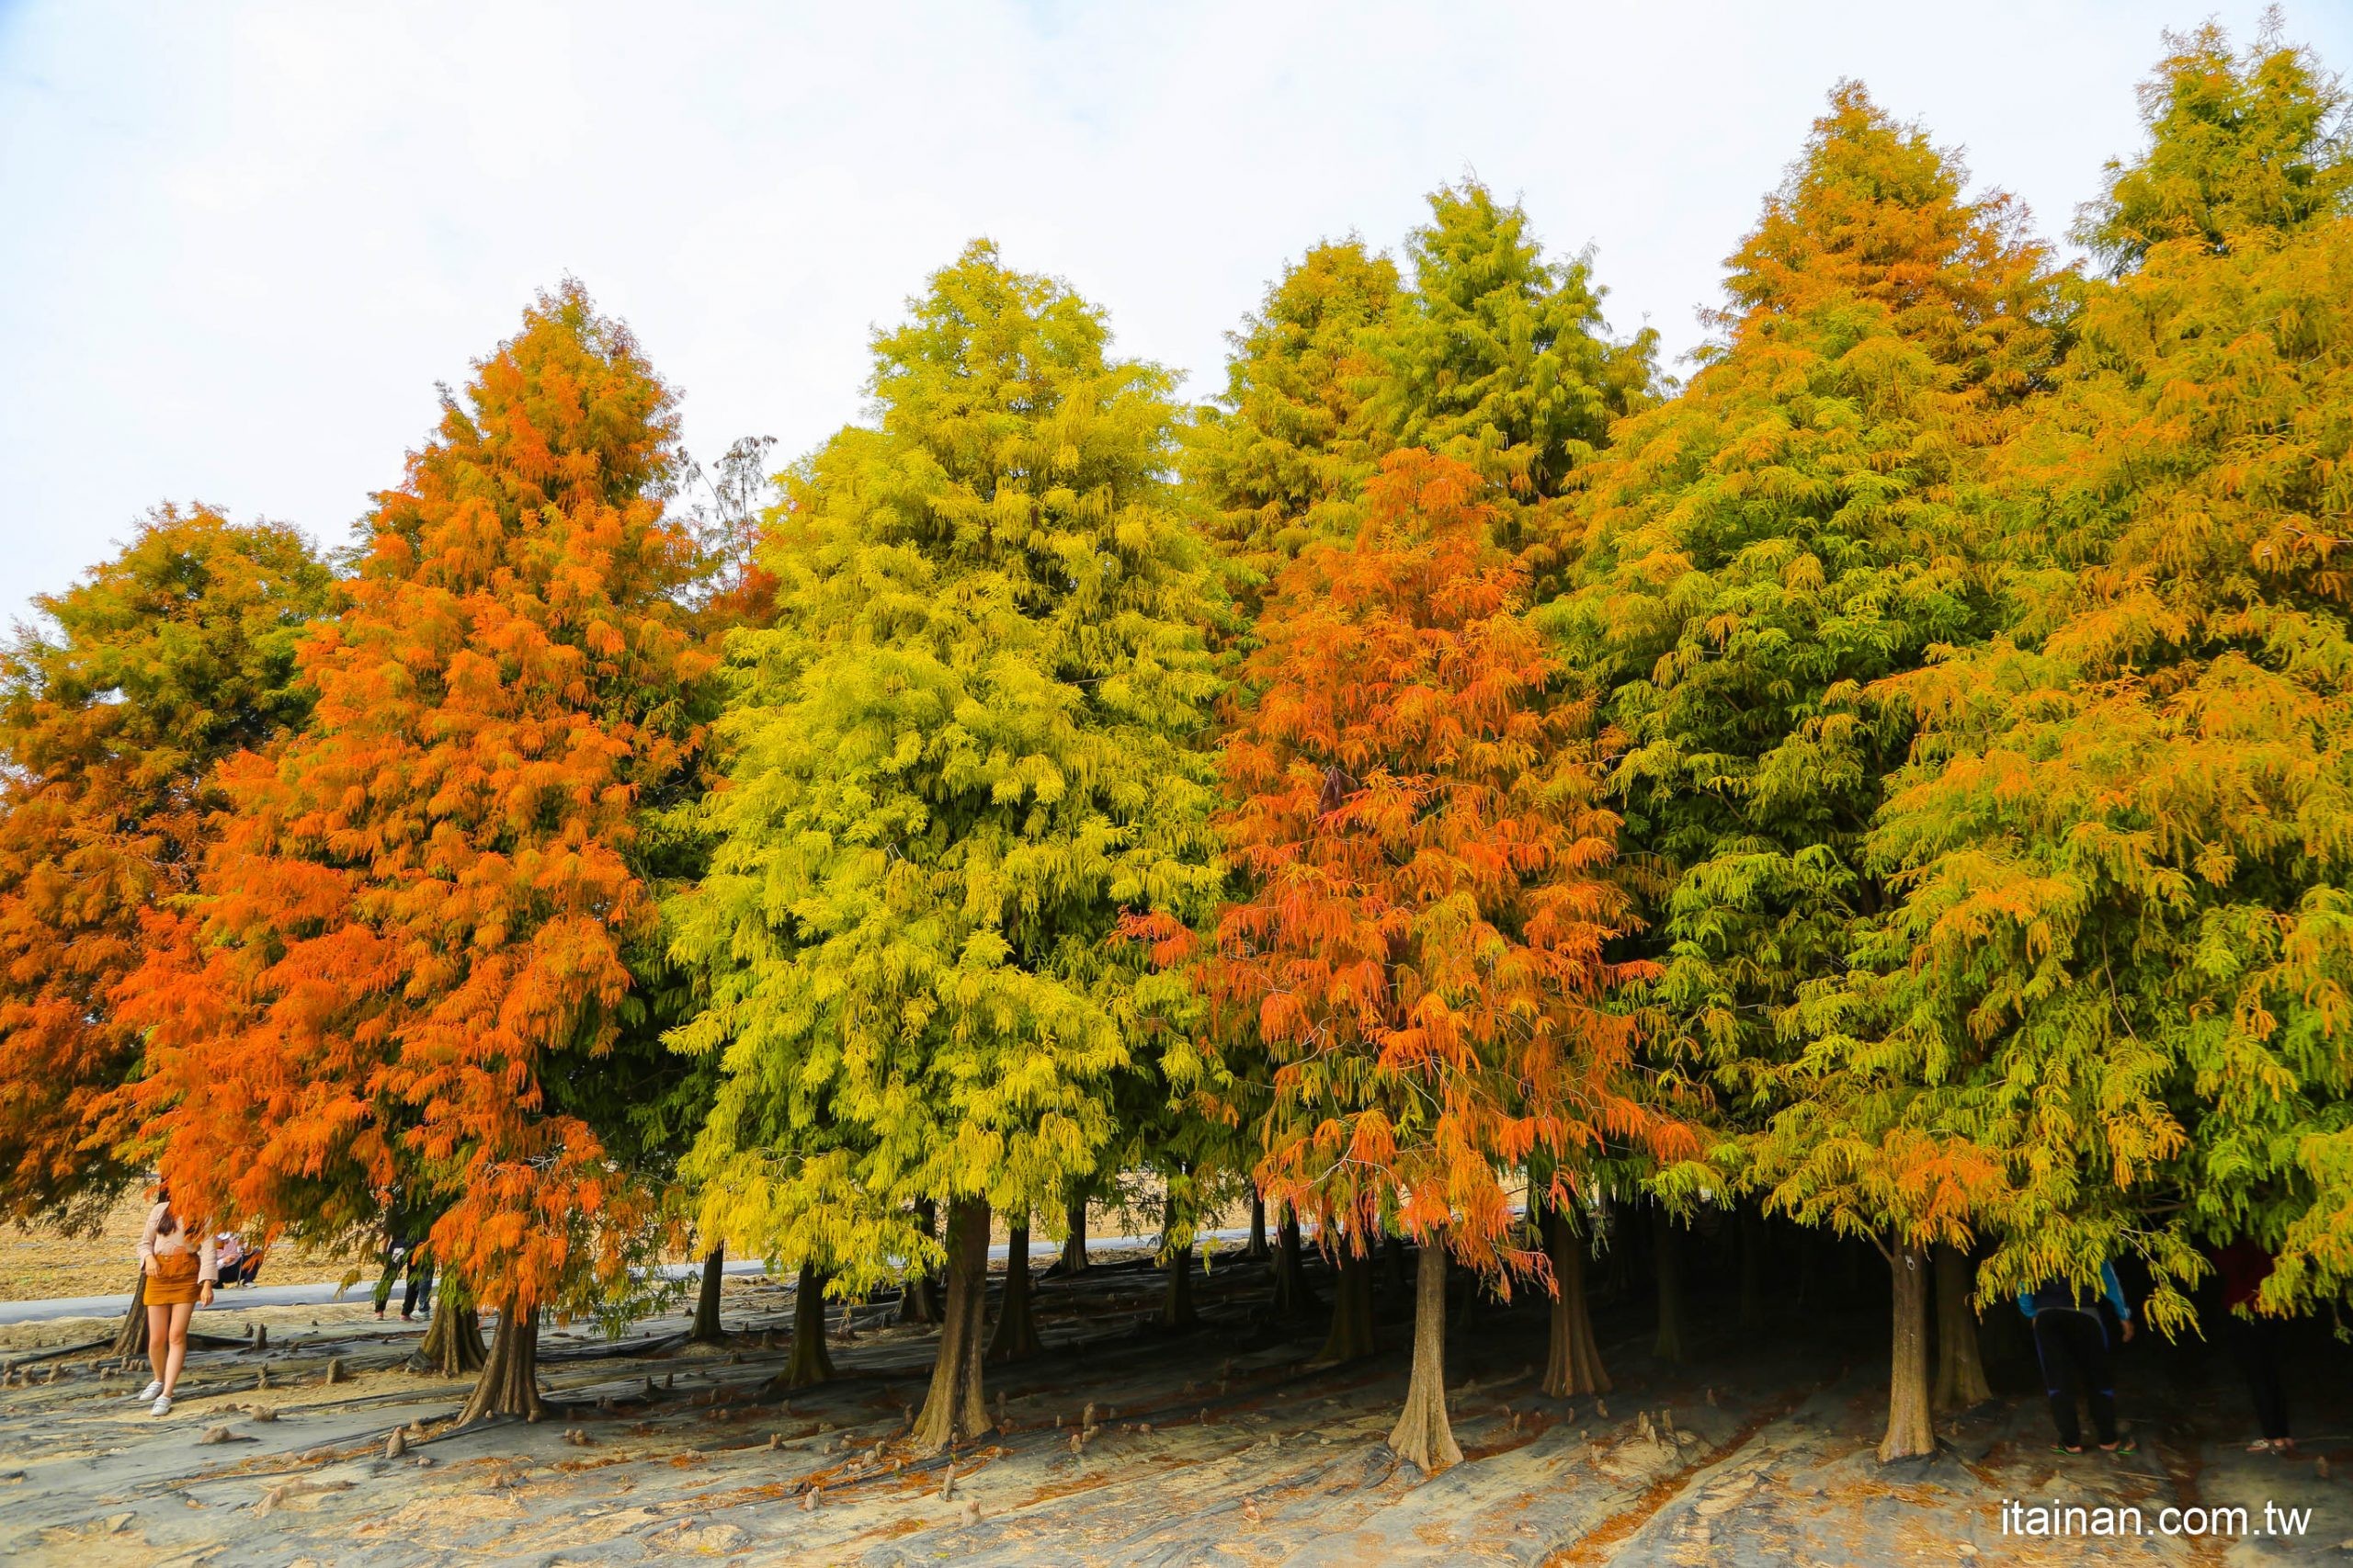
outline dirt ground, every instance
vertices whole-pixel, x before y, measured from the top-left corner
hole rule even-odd
[[[1653,1358],[1648,1293],[1622,1278],[1597,1307],[1597,1327],[1616,1387],[1605,1399],[1547,1400],[1535,1382],[1546,1339],[1541,1302],[1457,1304],[1450,1326],[1449,1401],[1466,1463],[1430,1478],[1399,1462],[1382,1442],[1405,1383],[1404,1290],[1382,1278],[1383,1354],[1347,1366],[1312,1366],[1325,1324],[1272,1318],[1266,1267],[1224,1254],[1193,1281],[1202,1323],[1184,1332],[1156,1326],[1163,1280],[1148,1257],[1111,1258],[1038,1290],[1046,1355],[987,1371],[994,1433],[943,1464],[896,1447],[923,1391],[937,1331],[893,1324],[888,1300],[834,1313],[835,1381],[781,1399],[761,1386],[784,1359],[790,1291],[767,1278],[729,1281],[726,1347],[688,1346],[677,1316],[635,1324],[618,1345],[584,1326],[546,1330],[542,1384],[568,1408],[550,1422],[447,1430],[464,1387],[403,1369],[417,1333],[347,1307],[209,1312],[199,1327],[236,1337],[266,1320],[268,1346],[197,1353],[173,1414],[153,1419],[131,1398],[146,1370],[110,1371],[74,1347],[112,1329],[91,1321],[0,1329],[0,1356],[19,1363],[0,1389],[0,1560],[35,1564],[858,1563],[1195,1565],[1426,1563],[2256,1564],[2346,1561],[2353,1543],[2347,1349],[2321,1335],[2297,1342],[2291,1389],[2307,1449],[2295,1461],[2247,1455],[2245,1394],[2211,1353],[2136,1345],[2120,1366],[2120,1393],[2141,1449],[2123,1458],[2055,1455],[2031,1369],[1996,1358],[2003,1398],[1939,1423],[1944,1450],[1929,1460],[1881,1468],[1870,1453],[1882,1419],[1884,1296],[1775,1277],[1774,1316],[1746,1332],[1726,1320],[1724,1282],[1695,1268],[1690,1360],[1673,1367]],[[2004,1532],[2004,1502],[2142,1508],[2147,1533],[2119,1540],[2029,1540]],[[2313,1510],[2305,1533],[2193,1538],[2156,1534],[2159,1508],[2246,1506],[2259,1532],[2265,1504]]]

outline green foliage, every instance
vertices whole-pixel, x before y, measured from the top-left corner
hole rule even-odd
[[[1233,574],[1244,616],[1253,617],[1271,575],[1313,540],[1352,540],[1358,525],[1358,498],[1386,442],[1366,414],[1365,398],[1377,372],[1364,339],[1395,310],[1400,288],[1395,266],[1385,256],[1368,256],[1359,240],[1313,246],[1270,290],[1258,312],[1233,335],[1226,391],[1215,405],[1200,410],[1186,430],[1181,466],[1186,486],[1207,507],[1207,532]]]
[[[2353,842],[2353,638],[2342,559],[2353,516],[2343,456],[2353,440],[2353,217],[2247,197],[2230,218],[2157,235],[2121,279],[2086,292],[2073,352],[2006,457],[2002,509],[2016,551],[2009,628],[1895,687],[1924,719],[1920,750],[1873,838],[1872,856],[1906,894],[1893,926],[1912,954],[1915,1033],[1992,1058],[1975,1114],[1980,1142],[2006,1161],[2018,1193],[1985,1290],[2087,1269],[2110,1250],[2143,1253],[2160,1280],[2152,1317],[2178,1323],[2188,1309],[2171,1283],[2200,1272],[2188,1244],[2249,1234],[2284,1253],[2265,1299],[2278,1308],[2341,1292],[2353,1275],[2353,1187],[2347,1186],[2353,1024],[2347,870]],[[2215,192],[2272,191],[2280,167],[2306,169],[2302,190],[2342,190],[2353,164],[2311,114],[2284,115],[2304,130],[2218,142],[2211,119],[2181,107],[2235,92],[2254,110],[2306,90],[2309,62],[2277,49],[2234,67],[2211,31],[2167,62],[2149,97],[2154,143],[2141,164],[2117,172],[2107,211],[2143,210],[2188,166]]]
[[[1650,402],[1657,334],[1647,327],[1624,345],[1609,342],[1587,258],[1547,263],[1518,204],[1500,205],[1483,184],[1470,180],[1431,193],[1432,222],[1409,237],[1415,285],[1401,307],[1370,341],[1381,372],[1372,409],[1395,445],[1426,448],[1465,462],[1517,497],[1557,495],[1571,471],[1606,443],[1610,421]]]
[[[2171,53],[2139,94],[2152,144],[2136,163],[2108,165],[2109,189],[2083,210],[2075,236],[2120,275],[2138,266],[2154,244],[2186,239],[2215,251],[2226,250],[2240,235],[2296,229],[2322,216],[2345,210],[2353,192],[2353,126],[2342,86],[2304,50],[2283,46],[2268,28],[2244,56],[2234,56],[2220,26],[2211,21],[2188,34],[2166,34]]]
[[[1980,1188],[1984,1177],[1913,1089],[1949,1070],[1945,1062],[1875,1058],[1848,1030],[1854,1006],[1813,994],[1845,976],[1885,891],[1860,858],[1864,836],[1909,736],[1902,713],[1862,700],[1865,686],[1989,629],[1995,606],[1965,502],[2017,407],[2053,355],[2054,278],[2004,197],[1964,201],[1958,165],[1848,84],[1837,91],[1791,176],[1732,262],[1725,340],[1680,398],[1626,422],[1586,479],[1577,586],[1546,613],[1574,667],[1595,685],[1619,750],[1612,786],[1625,813],[1627,852],[1656,892],[1654,924],[1641,944],[1665,969],[1644,995],[1654,1056],[1671,1070],[1704,1073],[1736,1138],[1718,1153],[1803,1221],[1878,1233],[1890,1225],[1950,1227],[1959,1187]],[[1665,1174],[1670,1198],[1721,1190],[1727,1173],[1697,1166]]]
[[[911,1200],[980,1199],[1012,1213],[1057,1207],[1067,1184],[1090,1176],[1118,1131],[1111,1093],[1123,1075],[1149,1070],[1134,986],[1141,958],[1109,943],[1122,910],[1192,910],[1216,887],[1206,829],[1211,763],[1198,746],[1216,685],[1202,629],[1214,608],[1211,574],[1165,481],[1175,416],[1164,371],[1108,357],[1102,315],[1055,281],[1008,271],[983,242],[936,276],[904,324],[874,340],[878,426],[847,428],[793,473],[764,560],[779,580],[776,625],[730,640],[736,698],[723,728],[729,787],[710,802],[717,846],[709,877],[673,906],[676,955],[707,971],[710,1006],[673,1037],[682,1050],[722,1053],[718,1105],[690,1168],[706,1186],[705,1225],[740,1248],[816,1261],[851,1288],[938,1254],[904,1218]]]

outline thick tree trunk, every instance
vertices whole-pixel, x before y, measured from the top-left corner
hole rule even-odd
[[[1891,1260],[1893,1292],[1892,1368],[1888,1427],[1877,1452],[1881,1462],[1932,1455],[1936,1449],[1930,1405],[1929,1261],[1923,1250],[1898,1249]]]
[[[1739,1264],[1738,1323],[1744,1334],[1753,1335],[1763,1331],[1765,1316],[1763,1286],[1768,1235],[1762,1215],[1744,1208],[1738,1220]]]
[[[790,1354],[786,1365],[769,1381],[764,1392],[770,1397],[779,1397],[792,1390],[828,1381],[835,1375],[825,1337],[824,1276],[811,1263],[803,1261],[799,1269],[794,1300],[794,1316]]]
[[[477,1310],[466,1300],[453,1270],[444,1272],[437,1295],[432,1321],[417,1353],[426,1369],[440,1376],[455,1378],[479,1373],[486,1359]]]
[[[1319,1304],[1305,1280],[1302,1231],[1294,1210],[1287,1203],[1278,1230],[1273,1284],[1273,1307],[1278,1317],[1293,1318],[1311,1314]]]
[[[1972,1262],[1966,1254],[1949,1245],[1940,1245],[1935,1251],[1937,1369],[1934,1396],[1935,1408],[1948,1411],[1972,1407],[1993,1397],[1984,1368],[1976,1314],[1971,1302]]]
[[[1266,1204],[1262,1194],[1253,1191],[1250,1234],[1245,1255],[1245,1258],[1255,1261],[1267,1260],[1270,1255],[1267,1224]]]
[[[1065,1278],[1085,1271],[1088,1266],[1087,1250],[1087,1230],[1088,1202],[1083,1196],[1066,1200],[1066,1233],[1062,1254],[1051,1271]]]
[[[1658,1326],[1654,1355],[1669,1364],[1681,1364],[1688,1358],[1683,1335],[1683,1298],[1680,1267],[1679,1232],[1667,1210],[1662,1205],[1654,1209],[1654,1233]]]
[[[725,1339],[720,1311],[723,1269],[723,1244],[714,1244],[705,1258],[697,1305],[689,1337],[693,1343],[720,1344]]]
[[[921,1273],[910,1273],[904,1278],[897,1319],[901,1324],[936,1324],[942,1321],[935,1278],[928,1270]],[[915,1205],[919,1223],[926,1235],[937,1235],[937,1206],[931,1199],[923,1199]]]
[[[1017,1361],[1035,1356],[1043,1349],[1035,1327],[1029,1266],[1029,1224],[1026,1214],[1022,1222],[1010,1228],[1006,1281],[995,1327],[985,1352],[988,1360]]]
[[[475,1386],[458,1420],[460,1426],[496,1416],[517,1416],[537,1421],[546,1411],[535,1380],[539,1327],[537,1308],[510,1301],[500,1307],[497,1330]]]
[[[135,1278],[130,1303],[121,1323],[111,1354],[119,1358],[135,1358],[144,1354],[147,1347],[148,1327],[144,1299],[145,1274],[142,1268]]]
[[[989,1208],[985,1201],[967,1199],[951,1203],[948,1218],[948,1276],[942,1335],[927,1397],[911,1436],[912,1447],[920,1454],[936,1453],[976,1437],[987,1429],[982,1375],[982,1339],[989,1228]]]
[[[1388,1444],[1403,1459],[1428,1474],[1461,1461],[1462,1454],[1452,1435],[1447,1409],[1444,1381],[1447,1256],[1443,1237],[1432,1234],[1422,1240],[1417,1273],[1411,1373],[1404,1408]]]
[[[1314,1358],[1318,1363],[1337,1364],[1373,1353],[1376,1347],[1372,1316],[1371,1259],[1346,1249],[1347,1238],[1338,1256],[1332,1324],[1324,1345]]]
[[[1599,1358],[1586,1292],[1586,1243],[1562,1214],[1548,1210],[1545,1220],[1549,1255],[1558,1290],[1552,1303],[1550,1346],[1542,1392],[1553,1398],[1608,1392],[1613,1385]]]

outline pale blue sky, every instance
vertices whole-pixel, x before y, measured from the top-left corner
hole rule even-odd
[[[337,541],[432,422],[435,391],[510,331],[532,290],[573,272],[627,320],[685,399],[689,442],[704,456],[755,432],[798,454],[858,412],[867,335],[974,233],[995,236],[1012,264],[1061,275],[1109,310],[1123,350],[1188,370],[1196,396],[1222,384],[1222,335],[1304,244],[1353,231],[1393,248],[1433,185],[1472,171],[1525,204],[1556,251],[1590,245],[1618,326],[1654,323],[1678,352],[1698,339],[1694,315],[1837,77],[1860,76],[1886,107],[1965,149],[1978,180],[2017,191],[2054,235],[2097,185],[2101,162],[2138,144],[2131,87],[2160,52],[2160,29],[2197,23],[2206,5],[2038,0],[1490,5],[854,5],[173,3],[0,0],[0,624],[98,558],[157,500],[199,498]],[[2295,0],[2286,33],[2353,71],[2353,3]],[[2229,3],[2211,11],[2245,38],[2260,7]]]

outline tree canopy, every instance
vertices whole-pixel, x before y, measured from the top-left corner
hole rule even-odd
[[[527,311],[521,331],[487,358],[367,520],[367,553],[343,588],[347,605],[301,641],[297,665],[319,698],[310,725],[287,746],[223,770],[228,822],[199,883],[200,936],[152,960],[134,1014],[157,1050],[148,1098],[177,1202],[224,1220],[267,1215],[307,1235],[347,1238],[375,1229],[386,1207],[433,1216],[431,1249],[512,1327],[540,1305],[590,1306],[647,1245],[654,1198],[612,1159],[566,1064],[605,1060],[644,1007],[624,955],[655,916],[636,854],[640,805],[688,769],[701,741],[689,692],[710,671],[673,594],[692,576],[693,554],[661,500],[676,460],[674,401],[625,330],[570,285]]]
[[[66,593],[37,600],[48,625],[23,629],[0,664],[0,1217],[94,1222],[142,1165],[119,1148],[128,1110],[120,1093],[143,1066],[143,1040],[116,1008],[116,993],[192,889],[209,841],[208,817],[223,802],[214,774],[224,758],[273,747],[304,722],[311,696],[295,673],[295,642],[329,602],[329,572],[297,530],[278,524],[235,525],[210,507],[163,506],[142,520],[124,550]]]

